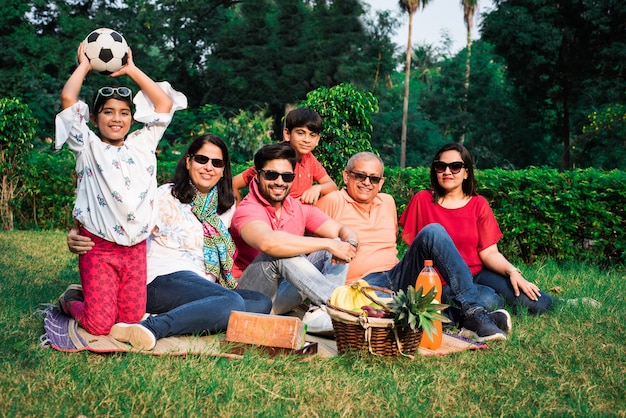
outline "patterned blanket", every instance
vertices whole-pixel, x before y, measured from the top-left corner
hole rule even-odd
[[[120,342],[109,336],[96,336],[89,333],[79,326],[77,322],[60,311],[57,306],[48,305],[44,310],[38,311],[44,315],[44,333],[40,338],[42,347],[51,347],[62,352],[74,352],[87,351],[99,353],[138,352],[143,354],[162,355],[183,355],[194,354],[227,357],[239,359],[242,355],[225,352],[224,335],[192,336],[184,336],[170,337],[159,339],[155,348],[149,351],[139,351],[132,348],[129,344]],[[430,356],[445,355],[462,351],[486,348],[486,344],[473,342],[464,338],[444,332],[442,344],[438,350],[431,350],[419,348],[419,355]],[[337,356],[337,348],[334,340],[311,335],[307,335],[307,341],[317,342],[317,356],[324,357]]]

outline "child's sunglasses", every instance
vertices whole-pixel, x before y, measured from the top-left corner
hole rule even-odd
[[[98,90],[96,97],[94,101],[94,108],[100,97],[110,97],[116,94],[121,97],[130,97],[132,101],[132,92],[129,88],[125,87],[103,87]]]

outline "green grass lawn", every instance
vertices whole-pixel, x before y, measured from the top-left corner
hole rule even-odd
[[[543,289],[561,288],[560,298],[566,299],[589,295],[601,302],[602,308],[563,305],[547,315],[535,318],[522,313],[515,316],[513,333],[507,341],[491,343],[488,349],[439,357],[419,357],[413,360],[347,356],[303,362],[294,357],[268,358],[250,353],[240,360],[199,356],[161,357],[129,353],[108,355],[86,353],[65,353],[39,347],[39,337],[43,332],[43,317],[34,314],[40,303],[54,302],[70,282],[78,283],[77,257],[67,252],[63,232],[0,232],[0,324],[2,331],[0,386],[0,416],[159,416],[283,417],[287,416],[353,417],[428,416],[626,416],[626,391],[624,387],[626,360],[624,315],[626,284],[624,268],[605,270],[586,264],[559,265],[549,261],[524,268],[526,277],[539,283]]]

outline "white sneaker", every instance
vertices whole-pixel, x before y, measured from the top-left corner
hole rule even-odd
[[[156,338],[152,332],[142,325],[138,324],[117,323],[110,329],[110,336],[121,342],[129,342],[135,348],[141,350],[152,350],[156,345]]]
[[[307,333],[311,334],[315,334],[323,336],[333,337],[334,333],[333,331],[332,321],[325,309],[318,307],[313,307],[303,316],[302,321],[307,327]]]

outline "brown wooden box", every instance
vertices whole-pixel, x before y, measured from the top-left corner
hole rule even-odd
[[[305,341],[305,336],[304,325],[300,319],[296,317],[261,314],[236,311],[232,311],[230,316],[225,339],[228,342],[233,342],[240,343],[292,349],[301,349]]]

